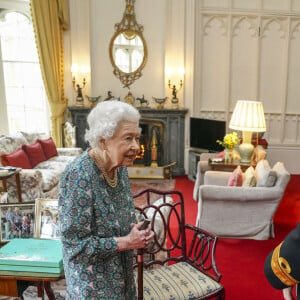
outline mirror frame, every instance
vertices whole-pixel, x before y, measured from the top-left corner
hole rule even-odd
[[[142,75],[142,69],[144,68],[148,58],[148,52],[146,42],[144,38],[142,33],[143,29],[143,26],[138,24],[136,21],[134,10],[134,4],[135,0],[126,0],[126,6],[124,14],[121,22],[115,24],[115,32],[111,39],[109,46],[109,54],[112,66],[113,66],[113,74],[120,79],[124,86],[128,88],[135,80],[139,79]],[[143,45],[144,51],[143,59],[140,65],[135,71],[127,73],[121,70],[116,64],[114,59],[113,50],[115,39],[121,34],[128,32],[133,32],[140,37]]]

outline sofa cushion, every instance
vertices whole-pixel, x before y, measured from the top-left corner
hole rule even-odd
[[[42,184],[42,188],[43,192],[45,192],[49,191],[55,187],[58,183],[61,173],[61,172],[56,170],[50,169],[37,169],[42,173],[43,179]]]
[[[283,163],[282,162],[278,162],[273,166],[272,170],[276,172],[277,175],[276,186],[280,187],[283,190],[285,190],[285,188],[290,179],[290,174],[286,169]]]
[[[255,169],[256,180],[257,180],[256,186],[259,187],[271,187],[275,184],[277,177],[276,171],[272,170],[267,160],[260,160],[257,164],[256,168]]]
[[[8,154],[13,152],[17,150],[21,145],[18,144],[13,138],[5,136],[1,137],[0,138],[0,154]]]
[[[57,151],[56,146],[51,136],[50,138],[49,138],[45,140],[38,139],[37,141],[40,143],[44,152],[46,159],[48,159],[54,156],[56,156],[58,155]]]
[[[44,161],[36,165],[35,168],[36,169],[54,170],[61,173],[63,172],[65,168],[69,163],[69,161],[56,161],[51,159],[47,160]]]
[[[31,144],[33,143],[38,139],[45,139],[49,138],[49,135],[45,133],[35,132],[26,132],[20,131],[20,132],[24,137],[27,141],[26,145],[27,144]]]
[[[23,145],[22,148],[26,153],[28,157],[31,164],[32,168],[36,166],[39,163],[46,160],[46,158],[43,150],[41,145],[37,140],[35,143],[28,145]]]
[[[9,166],[18,167],[24,169],[32,169],[30,161],[27,155],[24,150],[20,149],[17,150],[9,154],[2,154],[1,157],[1,161],[4,167],[5,166]]]
[[[52,162],[52,161],[55,162],[60,162],[68,164],[72,162],[77,156],[71,156],[61,155],[57,155],[59,156],[54,156],[47,160],[47,161]]]
[[[251,166],[245,171],[244,175],[243,182],[242,186],[245,187],[252,187],[256,186],[256,182],[255,171],[253,167]]]
[[[237,166],[237,167],[232,173],[228,180],[227,186],[242,186],[243,180],[243,174],[241,169],[240,166]]]

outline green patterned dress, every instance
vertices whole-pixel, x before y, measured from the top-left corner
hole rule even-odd
[[[118,252],[115,237],[127,235],[130,231],[130,223],[136,223],[133,200],[131,194],[127,168],[123,167],[118,168],[118,185],[112,189],[106,182],[102,174],[86,151],[70,164],[60,178],[58,193],[59,205],[59,216],[63,246],[63,258],[67,287],[67,299],[73,300],[78,299],[125,299],[131,300],[136,299],[136,290],[133,273],[133,250]]]

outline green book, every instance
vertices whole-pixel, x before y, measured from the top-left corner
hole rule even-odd
[[[0,270],[30,272],[34,272],[53,273],[58,274],[62,273],[63,269],[62,252],[62,244],[60,240],[38,239],[30,238],[32,239],[19,239],[17,238],[12,240],[0,249]]]

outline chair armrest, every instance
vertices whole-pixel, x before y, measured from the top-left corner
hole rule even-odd
[[[218,238],[217,236],[204,230],[194,226],[187,224],[185,224],[186,235],[192,236],[192,240],[188,245],[186,251],[186,261],[192,265],[197,269],[219,282],[221,278],[221,274],[218,270],[215,259],[215,252]]]
[[[228,181],[232,173],[233,172],[215,171],[207,171],[204,176],[204,185],[212,185],[223,186],[227,186]]]
[[[74,147],[76,148],[57,148],[58,155],[71,156],[76,156],[80,155],[83,151],[83,149],[79,147]]]
[[[208,159],[206,160],[200,160],[198,163],[197,167],[197,171],[195,183],[193,191],[193,196],[194,200],[198,201],[198,192],[199,186],[203,184],[204,181],[203,178],[206,171],[210,170],[209,164],[208,163]]]
[[[283,191],[276,187],[235,187],[206,185],[202,185],[199,190],[199,198],[203,201],[214,201],[218,200],[223,201],[268,201],[278,199],[282,197]]]

